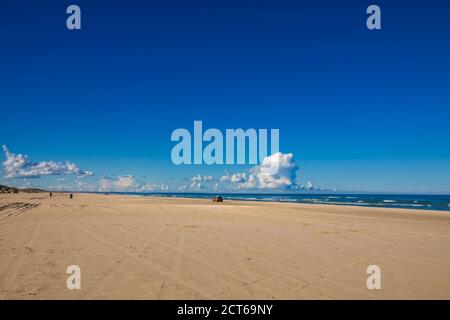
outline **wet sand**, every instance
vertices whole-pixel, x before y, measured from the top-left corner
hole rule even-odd
[[[446,212],[322,205],[226,201],[222,203],[214,203],[208,200],[139,197],[112,195],[75,194],[73,200],[66,194],[54,193],[51,199],[47,194],[0,194],[0,299],[450,299],[450,213]],[[77,264],[81,270],[81,290],[69,290],[66,286],[66,267]],[[369,265],[378,265],[381,269],[381,290],[368,290],[366,284],[368,276],[366,270]]]

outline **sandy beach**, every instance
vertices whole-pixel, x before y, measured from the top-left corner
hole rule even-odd
[[[228,201],[213,204],[210,200],[139,197],[112,195],[77,194],[70,200],[68,194],[58,193],[49,198],[48,193],[20,194],[0,194],[0,299],[450,299],[450,213],[446,212],[322,205]],[[81,290],[66,289],[66,268],[70,265],[79,265],[81,270]],[[381,290],[369,290],[366,285],[367,276],[366,270],[369,265],[378,265],[381,269]]]

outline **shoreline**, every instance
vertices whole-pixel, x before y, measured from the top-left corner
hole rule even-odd
[[[279,194],[269,193],[265,194],[235,193],[157,193],[108,192],[61,192],[63,193],[109,195],[120,195],[141,197],[170,198],[195,199],[204,199],[208,200],[217,195],[223,196],[225,201],[249,201],[273,203],[285,203],[298,204],[331,205],[357,207],[380,208],[399,209],[429,211],[435,211],[450,212],[450,195],[439,195],[435,194],[431,195],[421,194],[358,194],[354,193],[345,194]],[[426,203],[422,204],[410,199],[408,203],[403,203],[402,200],[382,199],[392,197],[396,198],[409,197],[418,197],[419,200],[422,197],[442,197],[441,203],[438,205]],[[378,202],[364,202],[371,197],[379,197]],[[356,202],[348,199],[359,199],[358,196],[365,200],[360,200]],[[349,198],[344,202],[332,200],[339,199]],[[297,199],[294,197],[304,197]]]

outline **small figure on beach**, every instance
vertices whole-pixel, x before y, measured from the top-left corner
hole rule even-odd
[[[212,198],[213,202],[223,202],[223,197],[221,196],[216,196]]]
[[[50,192],[49,195],[50,198],[52,198],[52,192]]]
[[[70,199],[72,199],[73,198],[73,194],[72,193],[69,195]]]

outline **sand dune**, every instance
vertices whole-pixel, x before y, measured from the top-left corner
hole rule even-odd
[[[52,199],[46,194],[2,194],[0,198],[0,299],[297,299],[450,299],[450,213],[444,212],[338,206],[226,201],[222,204],[205,200],[78,194],[71,201],[67,194],[54,194]],[[79,265],[81,269],[81,290],[66,289],[66,268],[70,265]],[[382,272],[381,290],[368,290],[366,284],[368,265],[378,265]]]

